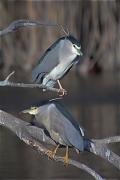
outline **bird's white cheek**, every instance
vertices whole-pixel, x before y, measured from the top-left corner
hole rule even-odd
[[[72,53],[77,54],[78,56],[78,54],[77,50],[73,47],[72,48]]]

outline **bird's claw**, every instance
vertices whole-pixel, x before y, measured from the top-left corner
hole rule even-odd
[[[58,92],[58,95],[62,97],[62,96],[67,95],[67,91],[65,90],[66,89],[60,88]]]
[[[66,153],[64,157],[63,156],[64,166],[67,167],[68,165],[68,145],[66,148]]]
[[[66,168],[68,165],[68,157],[64,156],[66,157],[63,157],[64,165]]]
[[[46,153],[48,157],[48,159],[52,159],[54,157],[54,153],[50,150],[49,149]]]
[[[58,144],[56,148],[55,147],[54,151],[50,150],[48,150],[46,154],[47,154],[49,160],[50,157],[50,159],[54,159],[55,156],[58,149],[60,145]]]

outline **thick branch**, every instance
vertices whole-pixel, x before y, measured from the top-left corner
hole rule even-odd
[[[1,110],[0,113],[0,124],[6,127],[16,134],[17,136],[27,144],[29,145],[40,153],[45,154],[47,154],[48,149],[44,146],[47,144],[50,144],[55,146],[56,145],[49,137],[45,135],[42,129],[32,126],[28,123],[23,121],[22,120],[15,117]],[[103,178],[93,170],[85,165],[85,164],[75,161],[71,159],[69,159],[68,164],[70,164],[76,167],[85,171],[94,177],[95,179],[102,180]],[[63,162],[63,158],[58,156],[55,156],[53,159],[56,161]]]
[[[96,179],[98,180],[102,180],[103,178],[93,170],[84,164],[76,161],[72,159],[69,159],[68,162],[68,164],[76,167],[85,171],[91,175]],[[48,149],[44,148],[46,147],[44,146],[37,141],[34,140],[36,139],[33,139],[27,135],[26,134],[25,139],[23,137],[22,139],[25,143],[29,145],[40,153],[47,154]],[[55,155],[53,159],[54,160],[58,162],[64,162],[63,158],[59,156],[57,156]]]
[[[0,36],[2,36],[15,31],[19,29],[24,27],[28,27],[33,26],[31,27],[36,26],[47,26],[60,28],[61,27],[57,24],[50,23],[46,22],[36,21],[38,20],[31,20],[21,19],[19,20],[13,21],[9,26],[2,30],[0,30]]]

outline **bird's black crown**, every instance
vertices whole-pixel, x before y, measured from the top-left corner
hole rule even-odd
[[[80,46],[80,42],[74,37],[71,35],[67,36],[66,38],[72,42],[72,44],[77,44],[75,45]]]

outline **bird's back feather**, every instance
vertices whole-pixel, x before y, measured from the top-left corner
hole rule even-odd
[[[32,74],[32,81],[35,82],[37,77],[39,78],[39,75],[42,76],[40,75],[44,73],[45,74],[51,71],[59,62],[59,56],[58,58],[59,51],[59,47],[58,47],[60,39],[61,40],[65,38],[59,38],[57,41],[48,48],[38,62],[37,66],[33,69]]]

